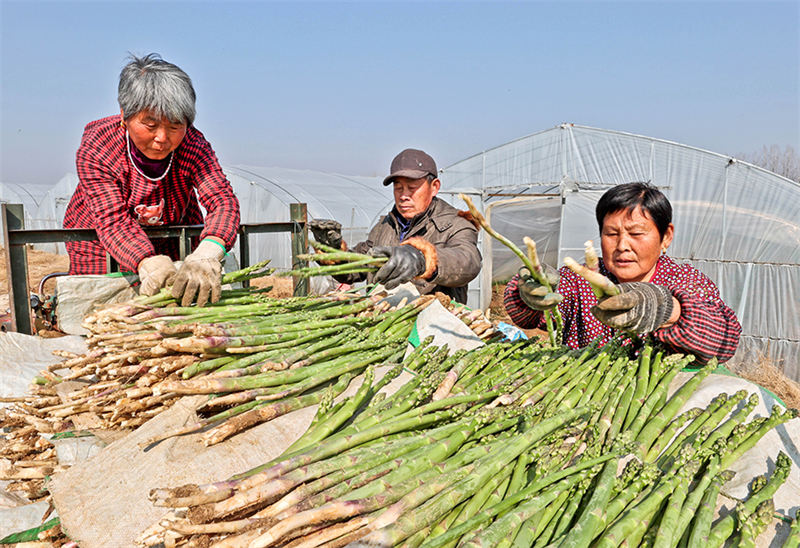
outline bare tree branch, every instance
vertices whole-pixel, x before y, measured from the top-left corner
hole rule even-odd
[[[783,151],[779,145],[774,144],[770,146],[764,146],[760,151],[749,154],[739,154],[738,158],[747,162],[751,163],[800,183],[800,157],[792,146],[787,145]]]

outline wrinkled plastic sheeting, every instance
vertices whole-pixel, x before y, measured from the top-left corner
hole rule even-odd
[[[429,336],[433,336],[433,345],[438,346],[448,345],[449,355],[460,349],[469,350],[485,345],[483,341],[463,322],[444,307],[436,299],[417,316],[416,324],[420,342]]]
[[[102,450],[107,444],[99,438],[93,435],[81,435],[81,436],[53,439],[48,439],[55,447],[59,465],[64,466],[73,466],[79,462],[87,460]]]
[[[794,518],[800,510],[800,418],[795,418],[769,431],[754,447],[743,454],[730,468],[736,475],[723,486],[722,492],[725,496],[741,500],[749,496],[748,486],[755,477],[766,474],[772,474],[775,468],[775,460],[779,451],[783,451],[792,461],[792,467],[786,482],[780,487],[773,497],[776,512]],[[718,394],[725,393],[731,396],[739,390],[746,390],[749,394],[741,404],[753,393],[759,396],[760,403],[749,416],[747,422],[751,421],[755,417],[767,417],[775,404],[784,409],[777,400],[761,387],[743,379],[726,375],[712,374],[703,380],[681,410],[683,412],[695,407],[705,408]],[[670,386],[670,395],[695,374],[692,373],[679,373]],[[731,511],[736,503],[730,503]]]
[[[59,330],[72,335],[86,335],[90,332],[82,326],[83,319],[100,305],[127,301],[138,295],[130,285],[131,280],[139,279],[135,277],[111,277],[103,275],[75,275],[58,277],[56,283],[57,300],[56,307],[56,313]]]
[[[85,341],[82,337],[74,336],[46,339],[14,332],[0,333],[0,396],[5,397],[21,396],[28,393],[28,388],[33,378],[50,365],[60,362],[64,359],[51,354],[55,350],[63,350],[83,355],[88,349]]]
[[[49,502],[38,502],[31,504],[10,508],[0,509],[0,538],[3,538],[11,534],[37,527],[43,523],[43,519],[50,506]]]
[[[259,425],[210,447],[203,445],[200,432],[171,438],[143,449],[138,445],[167,432],[183,427],[198,420],[195,410],[208,396],[183,397],[169,409],[158,415],[127,436],[112,443],[90,459],[54,476],[50,490],[64,530],[82,548],[105,548],[111,546],[132,546],[141,534],[168,513],[168,509],[154,506],[147,497],[151,489],[221,481],[274,459],[306,431],[318,406],[304,408]],[[410,374],[403,373],[381,390],[390,395],[411,378]],[[337,401],[354,394],[363,380],[363,375],[355,379]],[[376,368],[375,379],[381,378],[391,367]]]
[[[410,282],[405,283],[401,284],[391,290],[387,290],[382,284],[377,284],[372,290],[371,294],[375,294],[386,293],[386,295],[380,302],[385,302],[394,307],[397,307],[404,299],[408,303],[413,301],[421,295],[414,284]]]

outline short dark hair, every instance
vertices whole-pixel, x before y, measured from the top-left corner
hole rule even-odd
[[[603,221],[607,215],[621,210],[632,211],[639,207],[648,214],[655,224],[662,238],[664,237],[669,226],[672,221],[672,206],[664,194],[653,185],[643,182],[632,182],[615,186],[603,194],[596,206],[596,217],[600,231],[602,231]]]

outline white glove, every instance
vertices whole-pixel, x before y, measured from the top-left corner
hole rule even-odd
[[[181,306],[189,306],[197,295],[197,306],[204,306],[209,300],[209,296],[212,303],[219,300],[221,292],[221,261],[225,253],[224,247],[212,241],[205,239],[197,246],[194,252],[187,256],[176,276],[172,288],[172,296],[177,299],[181,299]]]
[[[161,288],[171,284],[175,278],[177,273],[176,269],[171,258],[165,255],[156,255],[145,258],[138,265],[138,274],[141,282],[140,289],[140,294],[148,296],[155,295]]]

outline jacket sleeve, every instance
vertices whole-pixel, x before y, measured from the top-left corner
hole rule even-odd
[[[453,232],[444,244],[435,245],[437,260],[437,271],[433,278],[427,282],[421,293],[430,292],[433,286],[438,285],[446,287],[461,287],[466,285],[479,274],[482,264],[482,258],[477,246],[477,229],[468,221],[460,217],[456,217],[453,224]]]
[[[681,315],[674,325],[654,331],[653,337],[675,352],[691,353],[697,356],[700,363],[706,363],[714,356],[721,362],[729,360],[737,349],[741,332],[741,326],[733,311],[720,299],[716,286],[706,278],[713,288],[710,295],[699,294],[686,288],[671,288],[672,293],[681,305]]]
[[[240,211],[239,202],[217,159],[212,147],[201,135],[198,141],[196,150],[189,159],[200,202],[207,211],[204,223],[204,228],[200,236],[201,240],[207,236],[214,236],[223,240],[228,250],[234,245],[237,236],[240,220]]]
[[[517,274],[509,281],[504,291],[504,303],[505,309],[512,321],[518,326],[525,329],[541,328],[544,324],[543,314],[539,311],[532,309],[525,304],[519,294],[519,275]]]
[[[76,166],[78,174],[85,190],[85,203],[95,221],[95,227],[100,243],[125,270],[136,272],[141,260],[156,253],[153,245],[140,226],[128,211],[126,200],[123,195],[117,173],[103,161],[102,156],[96,149],[84,141],[76,154]]]

